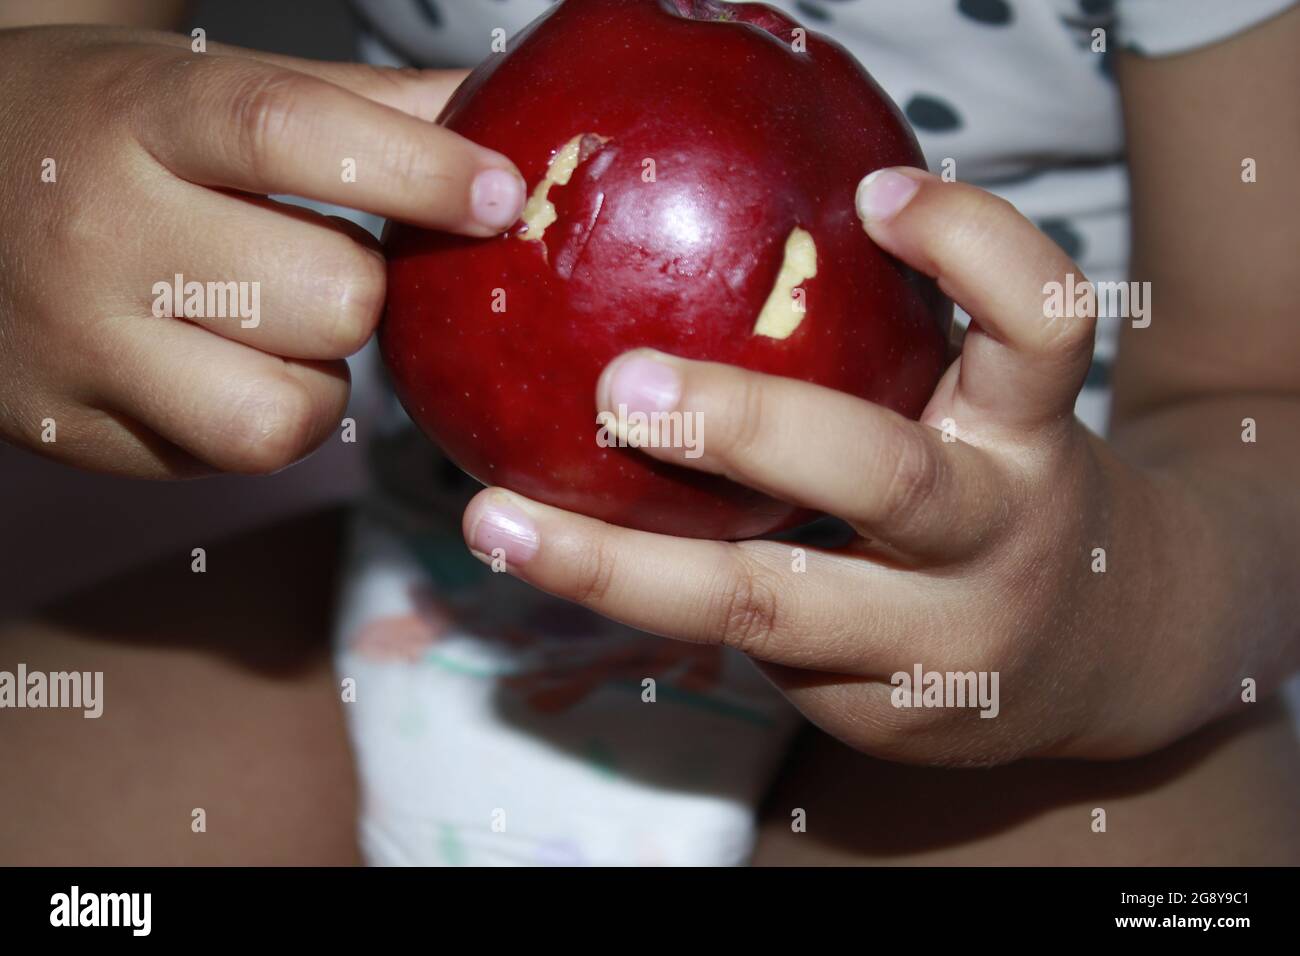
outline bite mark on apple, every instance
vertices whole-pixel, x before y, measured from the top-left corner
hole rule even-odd
[[[797,287],[817,275],[817,257],[815,244],[810,234],[800,227],[795,227],[787,237],[782,264],[773,287],[755,323],[753,333],[780,340],[788,338],[804,319],[806,312],[801,297],[797,302],[794,292]]]
[[[575,136],[561,147],[550,161],[546,173],[534,189],[524,208],[521,218],[525,227],[519,238],[541,242],[546,229],[556,221],[557,215],[554,205],[549,198],[549,191],[553,185],[564,186],[568,184],[575,169],[605,143],[610,138],[588,133]]]
[[[571,241],[561,244],[556,254],[554,266],[557,275],[565,279],[570,278],[577,264],[581,259],[591,238],[604,206],[605,198],[604,193],[597,193],[595,206],[589,219]]]

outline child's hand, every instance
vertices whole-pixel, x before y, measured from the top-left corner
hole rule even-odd
[[[323,441],[339,421],[349,391],[345,357],[363,345],[377,322],[385,295],[383,259],[371,237],[349,224],[269,201],[265,194],[294,194],[469,235],[492,235],[518,217],[524,186],[509,160],[430,123],[461,76],[296,60],[216,45],[196,54],[185,36],[110,28],[58,27],[0,32],[6,86],[0,109],[0,436],[73,464],[140,476],[175,476],[215,469],[262,473],[288,465]],[[257,316],[155,318],[155,282],[172,284],[179,273],[185,282],[244,284],[245,304],[257,303]]]
[[[687,460],[680,449],[646,448],[644,454],[718,473],[793,503],[840,516],[862,536],[854,545],[833,553],[809,549],[805,572],[794,571],[791,544],[768,541],[725,543],[678,539],[625,530],[488,489],[473,501],[463,520],[467,542],[480,554],[504,547],[509,570],[536,586],[648,631],[687,641],[724,643],[752,655],[799,708],[826,731],[871,754],[912,762],[993,764],[1026,755],[1118,757],[1152,750],[1209,718],[1231,698],[1235,669],[1215,647],[1200,644],[1207,607],[1221,599],[1220,583],[1197,571],[1196,549],[1212,546],[1203,511],[1179,485],[1127,465],[1073,417],[1072,408],[1091,359],[1092,318],[1044,319],[1044,285],[1079,269],[1007,203],[974,188],[911,172],[882,172],[858,198],[874,240],[938,281],[976,320],[918,425],[869,402],[800,382],[646,352],[627,353],[609,366],[598,388],[599,409],[701,412],[706,424],[703,458]],[[925,672],[999,672],[1000,713],[982,720],[977,709],[895,708],[890,677],[920,665]],[[1106,549],[1106,573],[1094,572],[1098,549]],[[662,362],[678,384],[666,388]],[[957,440],[944,441],[945,421]]]

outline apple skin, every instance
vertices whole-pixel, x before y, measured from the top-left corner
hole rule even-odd
[[[760,536],[808,520],[812,515],[723,478],[656,461],[636,449],[598,446],[594,387],[608,361],[638,346],[804,380],[846,392],[917,418],[944,370],[951,305],[932,282],[881,251],[866,235],[853,207],[857,182],[877,167],[925,164],[915,138],[895,105],[844,49],[808,31],[805,53],[792,49],[793,20],[767,6],[703,0],[566,0],[535,21],[470,75],[439,116],[439,123],[516,161],[531,193],[562,146],[583,133],[608,140],[574,170],[570,183],[549,190],[558,217],[539,241],[526,239],[522,221],[495,239],[467,239],[393,223],[384,239],[389,263],[387,310],[380,331],[381,350],[399,398],[417,425],[472,477],[546,503],[632,528],[681,536],[732,539]],[[786,239],[797,225],[812,234],[818,273],[803,283],[806,313],[784,340],[753,333],[755,322],[782,265]]]

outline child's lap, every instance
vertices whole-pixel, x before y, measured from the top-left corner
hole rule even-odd
[[[103,715],[89,720],[76,710],[4,710],[0,721],[0,865],[352,864],[359,862],[355,838],[357,791],[329,653],[332,581],[342,540],[338,513],[323,513],[221,541],[204,541],[209,566],[203,575],[190,572],[189,546],[159,562],[127,572],[19,621],[0,622],[0,671],[25,663],[30,671],[103,671]],[[192,830],[195,809],[204,810],[206,833]]]
[[[187,553],[162,566],[140,569],[60,604],[54,613],[0,626],[0,669],[105,670],[105,713],[97,722],[66,711],[6,711],[0,742],[0,806],[0,863],[356,863],[357,802],[354,777],[328,645],[332,597],[341,541],[337,513],[285,524],[210,547],[207,575],[191,575]],[[1114,764],[1032,762],[990,771],[953,771],[895,766],[866,758],[810,731],[783,766],[765,810],[755,862],[762,864],[835,863],[1297,863],[1300,855],[1295,808],[1300,800],[1300,762],[1289,721],[1280,707],[1262,703],[1252,717],[1215,726],[1155,756]],[[798,806],[807,812],[807,833],[790,833],[790,812]],[[190,831],[194,808],[207,812],[207,833]],[[1093,809],[1107,811],[1107,833],[1092,832]]]
[[[754,863],[767,865],[1298,865],[1300,856],[1300,753],[1289,713],[1275,700],[1239,717],[1217,723],[1151,756],[1119,762],[1030,761],[988,770],[954,770],[901,766],[867,758],[812,730],[797,745],[765,807]],[[806,811],[807,832],[791,832],[791,810],[797,807]],[[1094,831],[1095,811],[1105,810],[1105,832]]]

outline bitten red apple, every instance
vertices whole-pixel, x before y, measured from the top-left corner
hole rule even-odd
[[[620,353],[641,346],[819,383],[917,417],[943,369],[951,305],[931,282],[884,253],[865,234],[854,210],[855,187],[863,175],[882,166],[924,164],[917,143],[896,107],[845,50],[765,5],[711,0],[564,0],[470,74],[438,119],[445,126],[516,161],[532,197],[519,222],[498,238],[466,239],[395,224],[386,238],[390,284],[380,343],[398,395],[415,422],[473,477],[544,502],[634,528],[684,536],[737,539],[784,529],[808,515],[727,480],[656,461],[636,449],[599,444],[594,391],[601,369]]]

